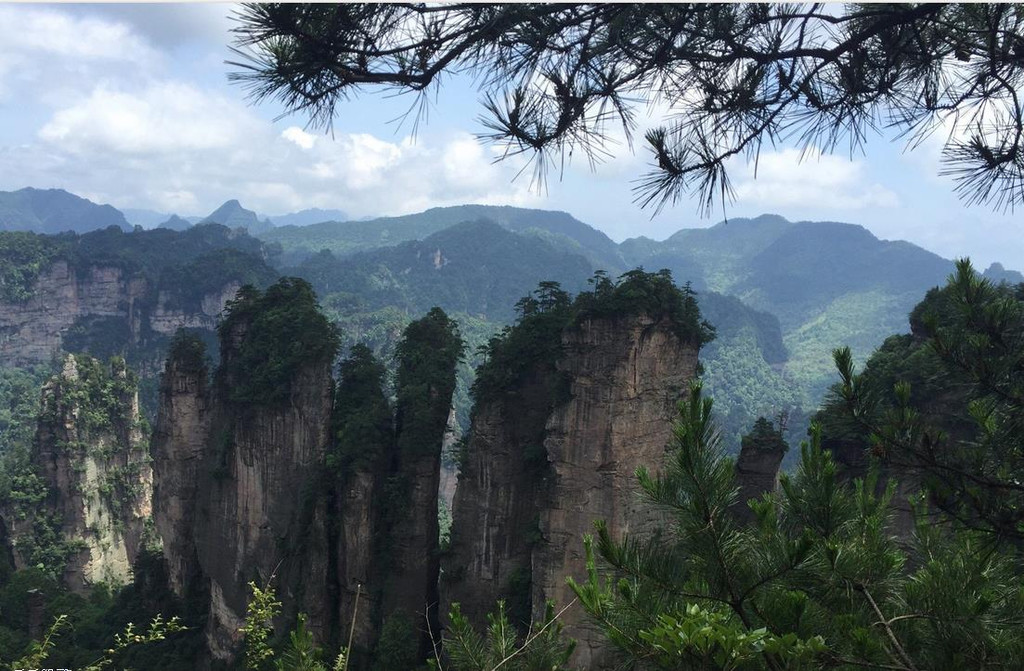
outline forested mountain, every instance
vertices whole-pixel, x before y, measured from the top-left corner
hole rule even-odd
[[[233,228],[246,228],[250,234],[257,234],[272,229],[273,225],[269,220],[259,218],[255,212],[242,207],[238,200],[233,199],[226,202],[202,220],[200,223],[214,223]]]
[[[267,264],[264,244],[240,231],[209,223],[178,232],[166,229],[123,231],[113,227],[82,234],[44,235],[26,232],[0,232],[0,366],[47,367],[62,350],[77,353],[86,352],[103,359],[116,355],[124,357],[142,375],[142,402],[151,419],[155,401],[156,380],[170,338],[181,326],[205,332],[210,342],[221,310],[243,284],[265,286],[278,276]],[[0,393],[0,404],[14,408],[18,403]]]
[[[326,222],[303,227],[280,226],[262,235],[264,240],[280,243],[288,261],[297,262],[314,253],[326,249],[339,256],[413,240],[419,240],[458,223],[483,219],[492,221],[509,230],[523,232],[533,229],[549,236],[563,245],[589,258],[595,266],[614,272],[625,270],[626,264],[619,253],[616,244],[603,233],[577,220],[567,213],[502,206],[463,205],[453,207],[435,208],[416,214],[359,221],[337,222]]]
[[[583,289],[593,269],[586,258],[533,235],[518,235],[491,221],[479,220],[457,224],[419,240],[408,241],[394,246],[358,253],[339,259],[326,250],[283,272],[307,278],[323,297],[340,294],[354,303],[373,310],[391,306],[399,306],[413,313],[424,312],[436,305],[450,312],[461,312],[504,323],[514,318],[516,302],[543,281],[558,281],[568,292]]]
[[[514,318],[516,302],[543,281],[555,281],[570,293],[584,289],[595,270],[616,277],[629,268],[668,269],[679,284],[690,283],[719,336],[702,354],[706,378],[732,446],[757,414],[796,413],[792,428],[799,434],[834,377],[829,354],[836,346],[849,345],[860,362],[891,333],[905,331],[905,316],[927,289],[942,282],[953,264],[910,243],[881,241],[861,226],[831,222],[791,222],[777,215],[731,219],[706,229],[682,229],[662,242],[640,237],[616,244],[604,234],[565,213],[520,208],[471,205],[432,209],[417,214],[360,221],[329,221],[300,225],[326,216],[341,217],[340,211],[311,209],[277,218],[289,224],[278,226],[231,199],[204,219],[233,229],[243,227],[266,243],[262,245],[243,234],[227,245],[252,254],[280,253],[273,261],[279,274],[302,276],[314,285],[328,314],[341,324],[346,345],[368,339],[385,361],[404,325],[437,304],[456,317],[474,348]],[[173,229],[190,230],[190,219],[173,217],[162,223],[156,237],[126,237],[126,246],[113,234],[96,235],[75,243],[73,254],[94,261],[146,266],[145,272],[156,278],[163,257],[191,265],[179,278],[195,296],[224,278],[210,278],[193,256],[174,249],[204,237],[202,232],[176,238]],[[25,241],[24,258],[5,269],[0,285],[9,297],[24,296],[33,278],[69,239],[59,238],[38,248]],[[467,419],[472,366],[479,362],[473,358],[460,369],[460,418]],[[1012,282],[1020,275],[995,263],[985,276]],[[212,266],[221,270],[249,263],[224,257]],[[264,286],[271,276],[259,271]],[[227,240],[226,229],[214,236]]]
[[[362,313],[357,331],[394,332],[396,314],[386,309],[423,310],[435,301],[454,313],[469,313],[490,323],[508,321],[514,301],[495,301],[500,294],[509,299],[541,277],[562,282],[570,291],[580,286],[590,271],[607,270],[613,277],[627,268],[669,269],[680,284],[689,282],[719,329],[719,337],[702,354],[707,377],[733,446],[754,414],[797,413],[792,428],[802,435],[804,422],[834,378],[830,355],[833,348],[848,344],[860,362],[891,333],[905,331],[905,316],[927,289],[941,283],[953,268],[951,262],[909,243],[881,241],[861,226],[831,222],[791,222],[777,215],[731,219],[706,229],[683,229],[662,242],[637,237],[616,245],[603,234],[563,213],[505,207],[463,206],[435,209],[414,215],[365,221],[276,228],[260,236],[283,247],[284,272],[310,278],[329,307],[347,315]],[[484,218],[507,230],[503,237],[496,229],[462,223]],[[587,275],[579,274],[583,259],[590,268]],[[990,271],[1014,277],[998,267]]]
[[[0,231],[29,231],[52,234],[70,231],[80,233],[113,226],[126,230],[131,228],[122,213],[109,205],[100,205],[60,189],[45,189],[25,188],[11,192],[0,192]]]
[[[661,243],[640,237],[622,242],[621,248],[630,264],[671,268],[678,275],[691,272],[695,285],[736,296],[748,305],[777,316],[790,357],[785,367],[788,376],[798,384],[801,405],[814,408],[834,377],[830,361],[831,350],[847,344],[860,362],[891,333],[905,330],[905,317],[928,288],[941,284],[953,268],[953,263],[912,244],[879,240],[862,226],[832,222],[791,222],[771,214],[753,219],[731,219],[706,229],[683,229]]]

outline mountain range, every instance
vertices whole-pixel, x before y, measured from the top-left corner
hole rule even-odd
[[[889,335],[907,331],[906,315],[931,287],[941,284],[953,268],[953,262],[907,242],[880,240],[861,226],[835,222],[792,222],[776,215],[732,219],[704,229],[683,229],[661,242],[640,236],[618,243],[567,213],[500,206],[467,205],[432,209],[418,214],[343,222],[344,212],[308,209],[273,221],[231,199],[206,217],[188,219],[174,215],[156,224],[179,231],[206,222],[245,230],[263,240],[268,258],[281,274],[303,277],[312,282],[328,312],[353,339],[371,340],[378,351],[386,351],[405,323],[436,305],[459,317],[474,347],[516,318],[515,303],[542,281],[557,281],[569,292],[584,289],[596,270],[614,277],[633,267],[671,270],[676,281],[694,287],[707,318],[718,327],[718,338],[702,353],[706,383],[715,395],[732,439],[758,415],[788,411],[803,418],[815,409],[834,380],[831,350],[847,344],[861,362]],[[131,219],[153,225],[160,213],[133,211],[130,220],[116,210],[58,190],[0,193],[0,220],[5,228],[53,232],[114,225],[127,230]],[[995,281],[1021,281],[1020,273],[995,263],[985,274]],[[463,393],[473,373],[466,369]],[[333,220],[309,223],[324,216]]]
[[[52,234],[70,231],[78,233],[115,226],[124,230],[130,230],[131,226],[122,213],[109,205],[100,205],[60,189],[25,188],[12,192],[0,192],[0,231],[29,231]]]

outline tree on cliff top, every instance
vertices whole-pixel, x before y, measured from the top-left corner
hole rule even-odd
[[[250,285],[242,286],[235,299],[227,303],[224,317],[218,328],[222,343],[221,350],[224,356],[218,375],[222,381],[230,381],[230,398],[237,402],[272,405],[286,402],[291,394],[293,377],[307,364],[332,364],[340,343],[340,338],[335,327],[323,315],[312,287],[305,280],[286,276],[262,292]],[[241,335],[240,343],[229,342],[236,334]]]
[[[241,58],[230,78],[249,87],[255,100],[278,99],[287,110],[307,113],[313,125],[330,127],[339,103],[369,87],[422,94],[421,104],[448,74],[471,73],[483,88],[485,139],[505,148],[505,155],[530,154],[536,160],[537,176],[576,151],[595,164],[606,155],[605,141],[612,126],[621,125],[631,144],[639,106],[666,107],[662,125],[644,134],[653,165],[636,186],[636,201],[661,208],[687,194],[698,194],[704,210],[732,195],[725,162],[736,154],[756,159],[761,147],[794,138],[805,148],[831,151],[842,144],[858,150],[869,131],[886,128],[913,147],[943,124],[949,124],[943,160],[963,200],[1007,209],[1024,201],[1024,112],[1017,92],[1024,82],[1024,7],[1012,4],[617,4],[269,4],[247,4],[237,15],[235,48]]]

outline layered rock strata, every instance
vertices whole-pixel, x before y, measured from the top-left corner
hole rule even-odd
[[[239,287],[239,282],[230,282],[220,289],[205,296],[194,306],[186,308],[172,292],[160,291],[153,300],[150,295],[154,291],[145,280],[116,267],[92,266],[78,270],[63,260],[58,260],[41,272],[32,289],[30,298],[23,302],[0,301],[0,364],[11,366],[33,365],[50,362],[55,353],[59,352],[70,329],[84,319],[115,319],[122,323],[132,342],[137,344],[146,334],[171,335],[180,327],[213,330],[226,302],[234,297]]]

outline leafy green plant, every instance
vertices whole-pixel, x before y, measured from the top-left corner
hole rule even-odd
[[[268,667],[274,656],[270,643],[273,632],[273,619],[280,614],[282,604],[277,599],[272,587],[261,588],[254,582],[249,582],[249,588],[253,592],[246,609],[245,625],[240,630],[244,637],[243,647],[244,667],[250,671],[260,671]]]
[[[312,635],[306,627],[306,617],[303,613],[298,618],[296,628],[289,633],[289,643],[282,652],[274,661],[275,671],[327,671],[326,666],[321,662],[322,651],[315,645]]]

